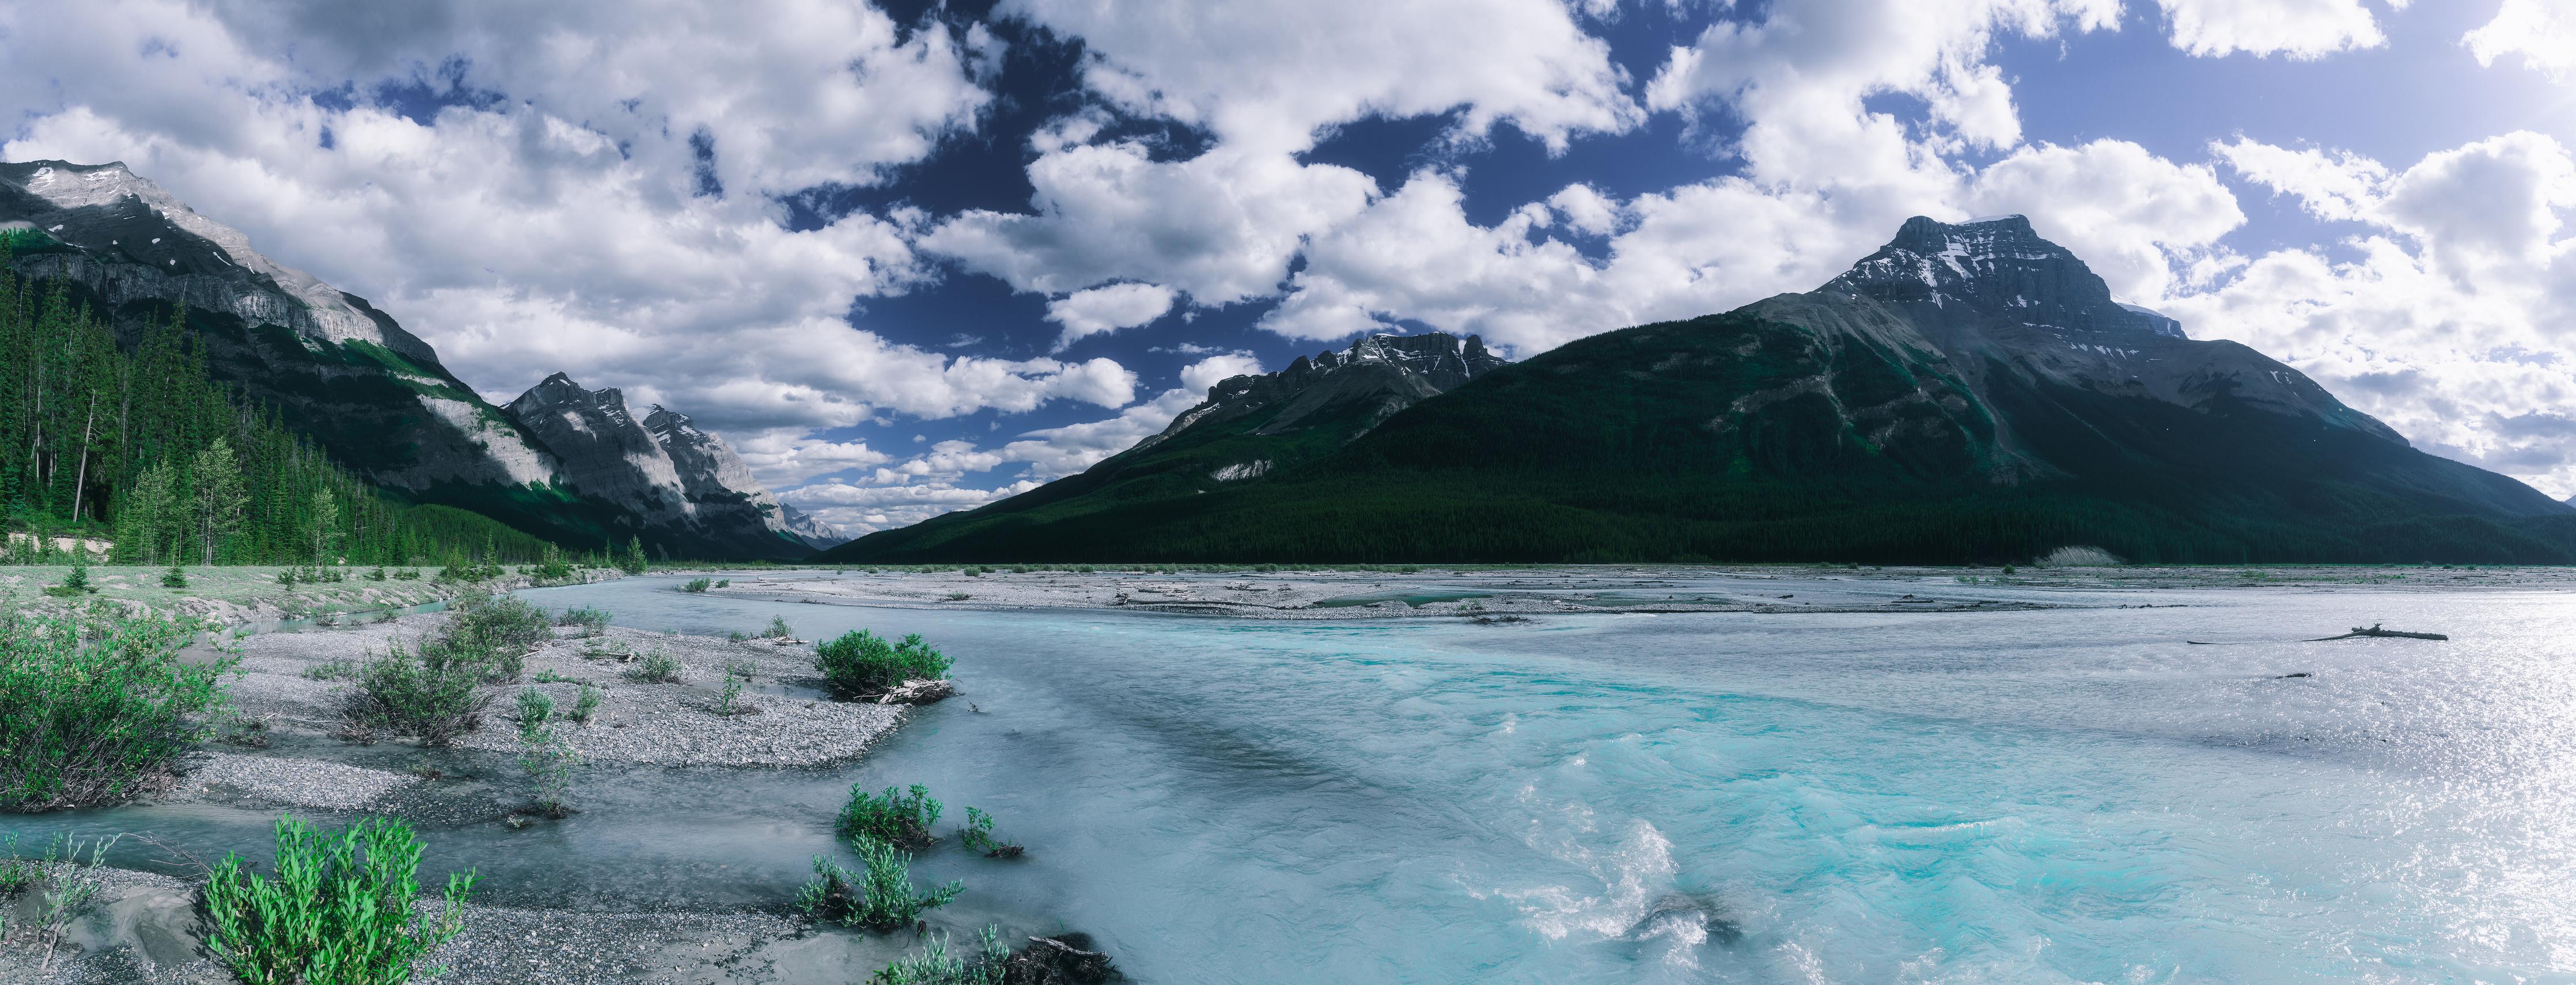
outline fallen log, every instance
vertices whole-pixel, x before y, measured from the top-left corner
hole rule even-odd
[[[2448,639],[2447,635],[2436,633],[2423,633],[2388,630],[2383,629],[2381,624],[2374,624],[2368,628],[2354,627],[2351,632],[2343,635],[2307,640],[2311,642],[2329,641],[2356,638],[2404,638],[2442,641]]]

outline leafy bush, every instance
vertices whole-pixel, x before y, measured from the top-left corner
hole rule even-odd
[[[911,856],[886,843],[862,838],[854,847],[862,859],[862,871],[851,872],[818,855],[812,860],[817,878],[800,888],[797,903],[812,918],[844,926],[891,930],[911,925],[922,912],[948,904],[963,890],[963,882],[953,881],[922,895],[914,888],[909,868]]]
[[[227,704],[221,677],[233,660],[191,665],[178,655],[203,627],[192,620],[137,619],[110,612],[42,616],[0,606],[0,811],[29,811],[120,802],[152,789],[173,775],[176,759],[207,733],[206,721]]]
[[[896,846],[915,847],[926,846],[933,841],[930,830],[942,812],[943,804],[928,797],[926,787],[916,784],[909,787],[908,795],[889,785],[881,794],[871,794],[857,785],[853,786],[850,799],[838,816],[835,827],[841,834],[855,842],[872,840]]]
[[[446,745],[459,735],[479,727],[482,714],[493,698],[478,687],[489,674],[481,661],[459,659],[441,648],[426,645],[418,655],[395,643],[381,658],[373,659],[358,671],[359,689],[351,698],[348,715],[352,722],[366,728],[419,737],[425,745]]]
[[[711,587],[712,583],[711,579],[701,577],[693,579],[680,586],[679,590],[686,593],[704,593]]]
[[[949,954],[946,934],[935,932],[928,937],[921,955],[899,959],[876,972],[869,981],[870,985],[1005,985],[1010,950],[999,942],[998,928],[989,925],[977,934],[974,953],[971,957],[960,957]]]
[[[630,678],[647,683],[679,683],[683,678],[682,667],[678,660],[666,654],[657,652],[645,656],[638,667],[627,674]]]
[[[992,834],[994,817],[970,805],[966,809],[968,823],[960,832],[960,840],[966,848],[997,858],[1017,858],[1024,853],[1025,847],[1016,843],[996,838]]]
[[[597,688],[584,683],[578,690],[575,703],[569,714],[573,720],[586,725],[594,720],[602,700],[602,692]]]
[[[516,681],[522,673],[525,655],[535,646],[552,638],[549,618],[542,609],[514,595],[476,592],[459,597],[441,630],[440,641],[462,658],[474,659],[477,655],[491,666],[495,680]]]
[[[952,662],[926,643],[918,634],[909,634],[898,644],[865,630],[856,630],[818,646],[817,665],[834,697],[844,700],[880,695],[908,680],[944,678]]]
[[[716,581],[714,588],[725,588],[730,586],[730,579],[725,579]]]
[[[759,638],[778,639],[794,639],[794,631],[782,616],[774,616],[769,626],[759,634]]]
[[[749,712],[749,707],[738,704],[747,677],[738,674],[734,668],[728,667],[725,674],[722,692],[716,711],[718,715],[728,717]]]
[[[242,982],[260,985],[401,985],[417,975],[434,976],[444,969],[415,969],[414,963],[461,932],[464,902],[476,879],[475,873],[450,874],[436,918],[414,909],[420,889],[415,876],[424,846],[403,821],[390,818],[363,820],[339,832],[316,832],[289,815],[277,821],[275,876],[264,879],[231,853],[211,874],[204,892],[208,949]]]
[[[300,673],[304,678],[323,681],[349,679],[357,675],[359,668],[352,660],[336,659],[308,666]]]
[[[76,920],[86,911],[106,882],[96,874],[104,862],[104,852],[123,836],[119,835],[89,842],[86,859],[83,854],[84,843],[58,832],[40,860],[21,859],[16,850],[16,833],[0,834],[0,847],[6,847],[9,857],[0,861],[0,899],[14,903],[0,912],[0,943],[15,935],[41,947],[43,957],[39,970],[45,970]],[[18,920],[13,934],[9,919]],[[18,899],[32,892],[32,899]]]
[[[558,626],[581,626],[585,637],[595,637],[603,633],[611,618],[611,613],[604,609],[584,606],[571,608],[558,615],[555,621]]]
[[[555,707],[552,698],[533,686],[521,690],[517,698],[520,751],[519,764],[529,780],[533,802],[541,813],[560,818],[572,813],[565,801],[573,772],[580,764],[580,757],[549,724]]]

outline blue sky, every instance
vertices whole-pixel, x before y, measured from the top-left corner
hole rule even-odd
[[[457,0],[380,8],[307,0],[114,1],[0,9],[0,90],[8,159],[122,160],[283,262],[375,300],[497,401],[558,370],[690,413],[728,438],[782,497],[856,530],[903,524],[1078,470],[1158,429],[1224,374],[1272,368],[1369,331],[1472,331],[1518,357],[1625,324],[1703,314],[1822,282],[1884,240],[1904,217],[2023,212],[2131,299],[2175,314],[2195,337],[2237,339],[2292,363],[2429,449],[2576,494],[2576,395],[2562,354],[2576,299],[2576,241],[2560,225],[2576,201],[2576,6],[2559,0],[1647,0],[1305,0],[1301,2],[620,3]]]

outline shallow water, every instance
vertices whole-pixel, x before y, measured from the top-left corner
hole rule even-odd
[[[2568,593],[2225,590],[2096,593],[1976,588],[1974,595],[2102,607],[1988,613],[1585,615],[1490,627],[1447,619],[1279,623],[1135,614],[876,610],[688,596],[650,578],[526,593],[546,606],[603,605],[624,625],[695,632],[753,629],[782,614],[808,639],[859,627],[925,634],[956,658],[962,698],[929,708],[860,764],[820,771],[603,771],[575,793],[587,814],[515,834],[492,824],[430,832],[429,871],[474,864],[493,899],[592,908],[763,905],[792,894],[849,784],[926,783],[959,820],[968,803],[990,811],[1031,856],[1004,863],[934,848],[918,871],[969,883],[949,921],[1088,930],[1139,980],[1157,982],[1919,982],[2576,981],[2576,670],[2566,654],[2576,612]],[[48,816],[88,832],[152,828],[192,846],[259,846],[269,816],[194,806]],[[2451,632],[2454,641],[2296,642],[2383,619],[2391,627]],[[1805,599],[1863,590],[1841,581],[1759,585]],[[1680,580],[1672,594],[1750,593],[1733,579]],[[1945,579],[1898,591],[1971,592]]]

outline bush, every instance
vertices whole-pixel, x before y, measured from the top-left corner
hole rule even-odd
[[[880,794],[870,794],[857,785],[853,786],[850,799],[836,819],[836,830],[854,842],[875,841],[901,847],[922,847],[933,841],[930,831],[944,808],[939,801],[927,797],[926,787],[916,784],[909,787],[908,796],[891,785]]]
[[[794,632],[791,626],[780,616],[774,616],[768,627],[759,634],[759,638],[774,639],[794,639]]]
[[[1016,858],[1024,854],[1025,847],[1016,843],[996,838],[992,834],[994,817],[971,806],[966,808],[968,823],[960,832],[960,840],[966,848],[997,858]]]
[[[581,626],[585,637],[595,637],[603,633],[611,618],[611,613],[604,609],[593,607],[576,607],[566,610],[554,620],[558,626]]]
[[[586,725],[594,720],[602,700],[602,692],[597,688],[584,683],[579,688],[574,705],[568,715],[575,721]]]
[[[482,661],[462,660],[434,646],[425,646],[417,656],[397,643],[383,657],[372,660],[358,671],[359,689],[352,697],[347,716],[360,727],[416,736],[426,745],[446,745],[457,736],[480,726],[481,716],[493,697],[478,688],[489,673]]]
[[[988,926],[978,933],[973,957],[960,957],[949,954],[946,934],[934,932],[927,940],[922,954],[897,960],[876,972],[869,981],[869,985],[1003,985],[1008,979],[1009,949],[1000,943],[997,927]]]
[[[191,665],[178,655],[203,627],[193,620],[136,619],[117,614],[35,615],[0,607],[0,811],[27,811],[117,803],[155,788],[172,776],[177,758],[207,733],[206,722],[227,705],[221,677],[235,661]]]
[[[58,597],[72,597],[95,593],[96,589],[90,583],[86,561],[86,551],[76,550],[73,565],[62,583],[44,588],[47,595]]]
[[[552,719],[555,705],[553,699],[539,688],[526,687],[519,692],[516,699],[517,722],[523,739],[543,729],[546,723]]]
[[[462,931],[463,904],[476,879],[474,872],[451,874],[435,919],[415,909],[418,863],[424,847],[404,822],[390,818],[363,820],[339,832],[316,832],[289,815],[277,821],[275,877],[263,879],[232,853],[212,872],[204,892],[208,950],[242,982],[393,985],[438,974],[443,968],[414,969],[415,962]]]
[[[963,890],[962,882],[953,881],[924,894],[917,894],[908,868],[912,857],[891,845],[864,838],[854,846],[862,860],[863,871],[853,873],[818,855],[812,860],[817,878],[800,888],[797,903],[804,912],[816,919],[844,926],[889,930],[909,926],[925,911],[945,905]]]
[[[174,564],[163,575],[160,582],[163,587],[174,588],[185,588],[189,586],[189,582],[182,567]]]
[[[701,577],[693,579],[680,586],[679,590],[685,593],[704,593],[711,587],[712,583],[710,579]]]
[[[560,818],[572,813],[565,801],[573,772],[580,764],[579,755],[549,725],[555,707],[552,698],[533,686],[521,690],[517,698],[520,753],[518,762],[529,779],[533,803],[539,811],[549,816]]]
[[[627,673],[630,678],[647,683],[680,683],[683,679],[682,666],[675,658],[663,653],[656,652],[645,656],[639,667]]]
[[[856,630],[818,646],[817,665],[834,697],[844,700],[880,695],[908,680],[944,678],[952,663],[916,634],[907,635],[900,643],[893,643],[866,630]]]
[[[440,633],[440,642],[459,659],[479,660],[490,665],[494,680],[516,681],[523,672],[525,655],[538,644],[552,639],[551,622],[542,609],[514,595],[475,592],[459,597]]]
[[[2099,547],[2080,546],[2059,547],[2034,561],[2034,567],[2045,568],[2090,567],[2117,567],[2123,564],[2120,558]]]

